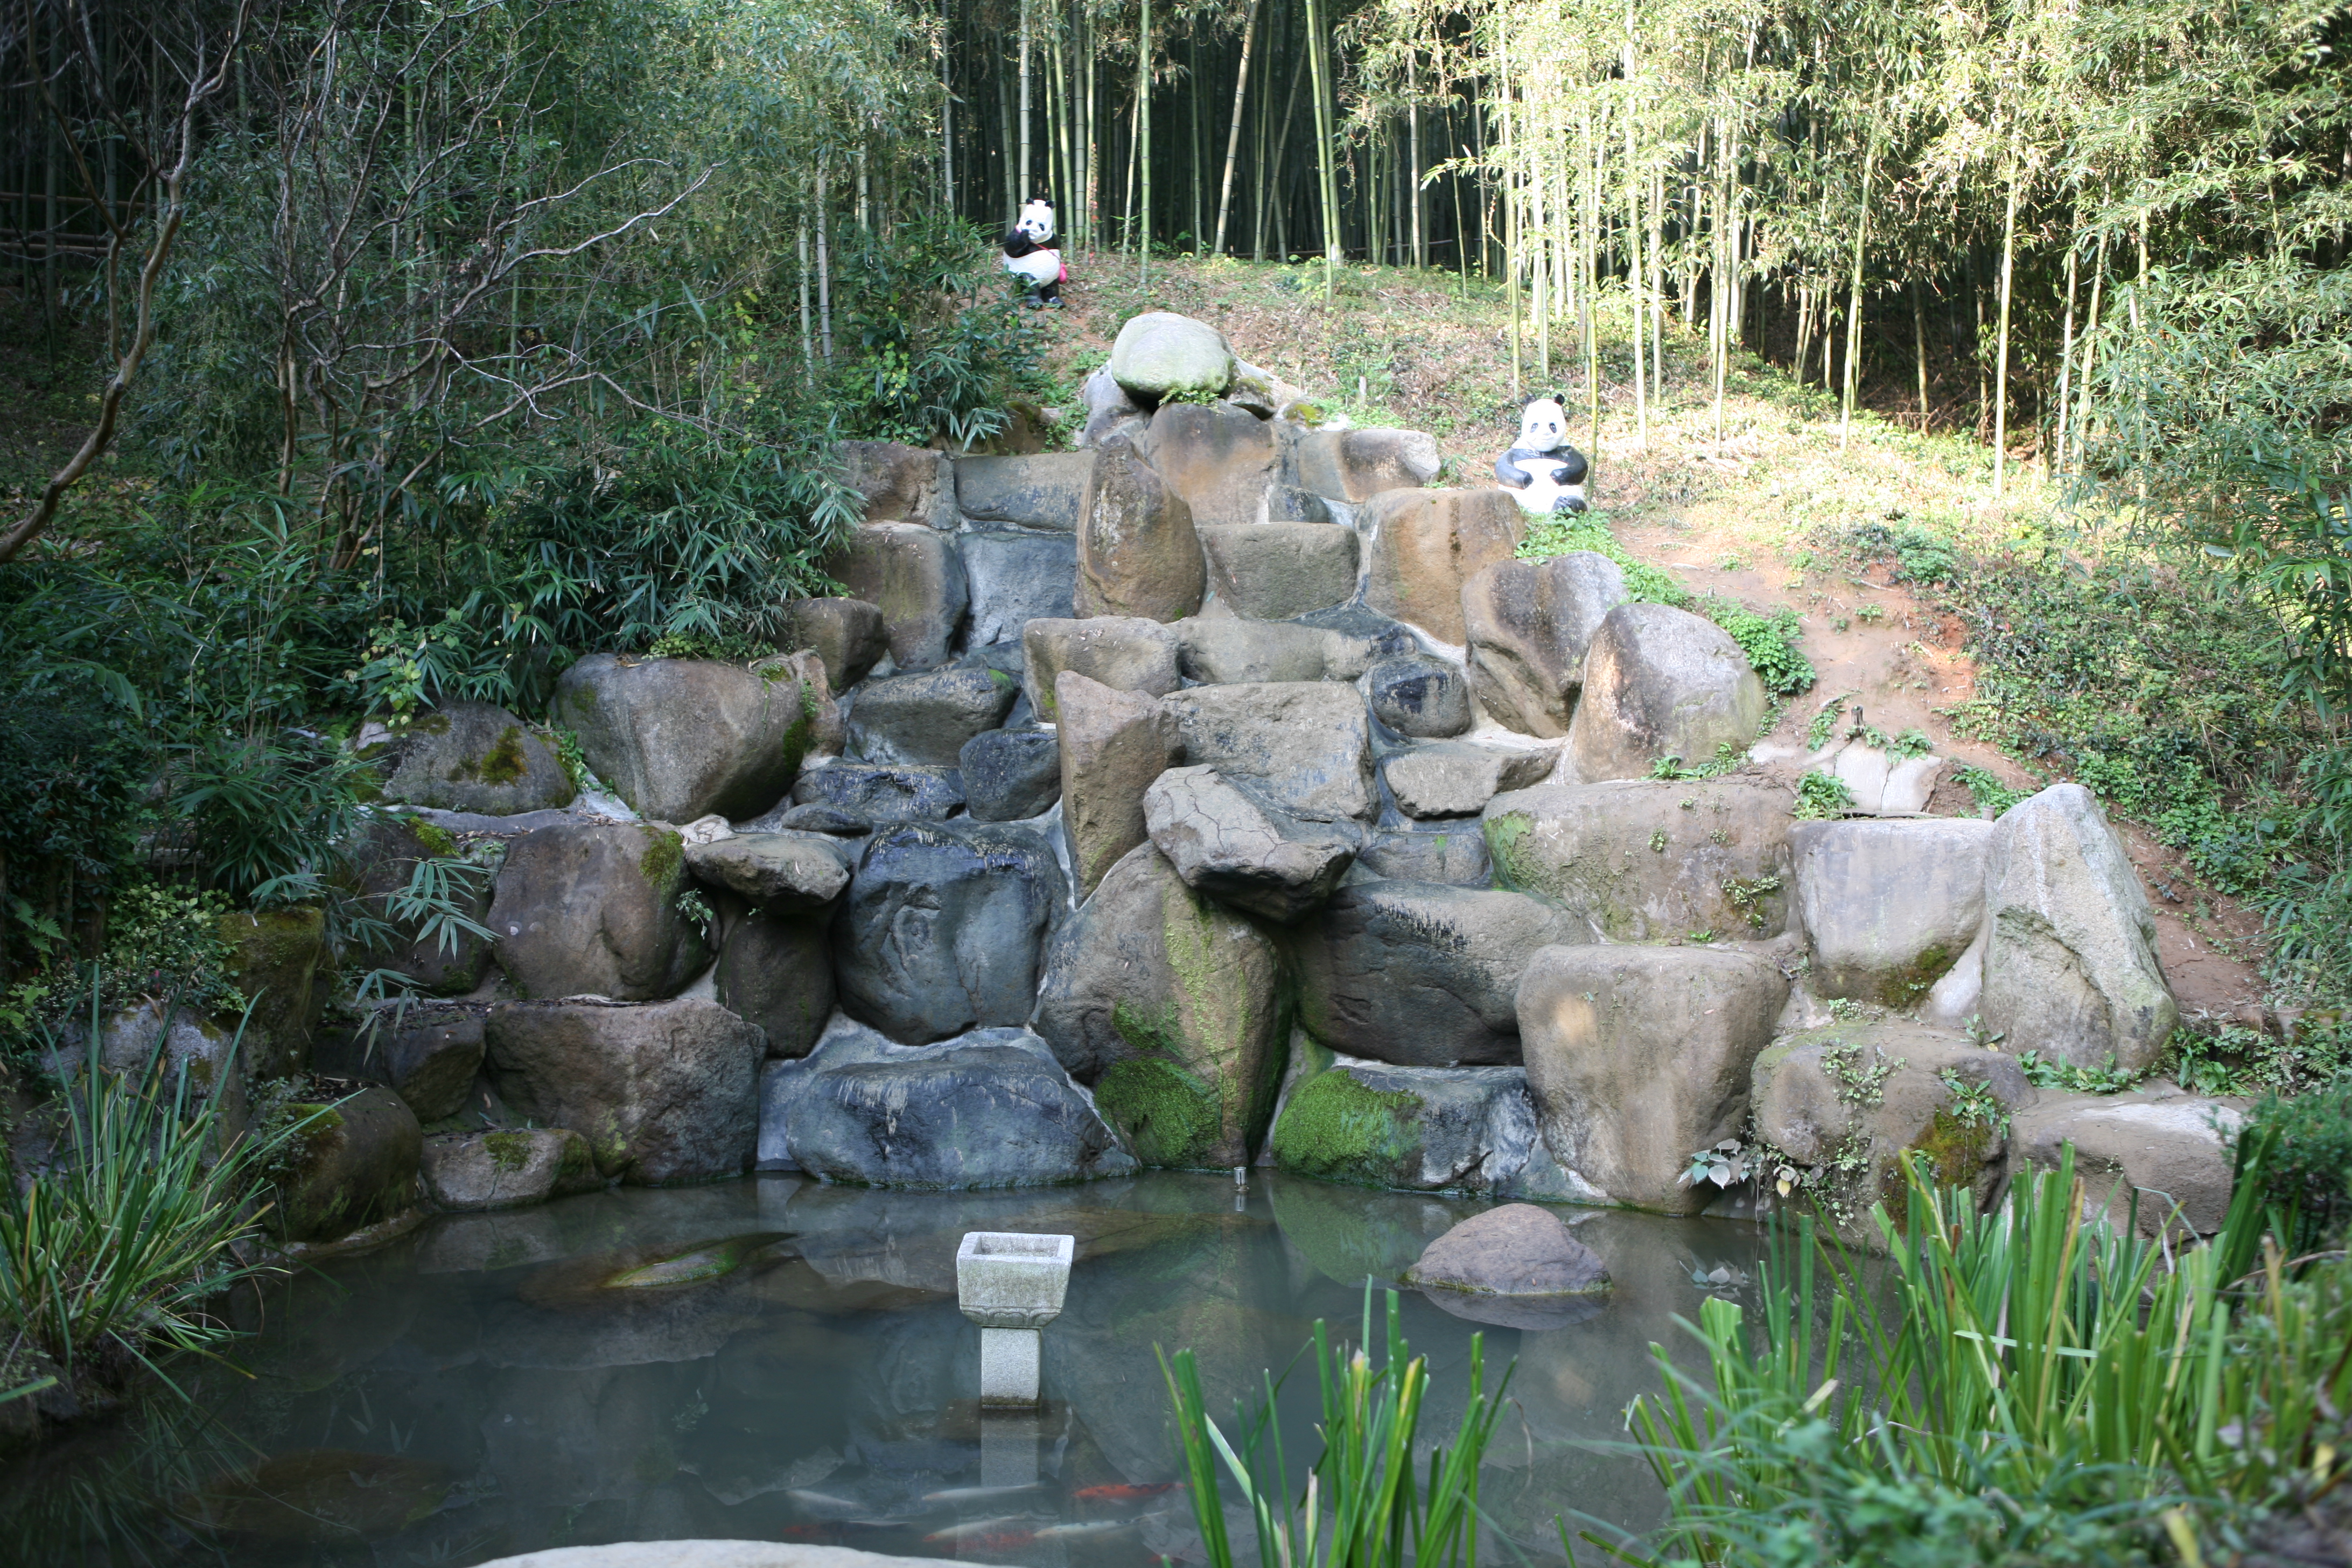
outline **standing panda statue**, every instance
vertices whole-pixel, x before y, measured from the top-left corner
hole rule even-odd
[[[1584,457],[1566,442],[1566,413],[1557,397],[1533,400],[1525,406],[1519,435],[1514,446],[1496,461],[1496,473],[1502,486],[1513,492],[1525,511],[1540,516],[1569,515],[1588,510],[1583,489],[1589,467]]]
[[[1003,265],[1007,271],[1025,280],[1032,308],[1063,308],[1058,289],[1067,275],[1059,248],[1054,246],[1055,211],[1050,199],[1041,197],[1024,204],[1003,242]]]

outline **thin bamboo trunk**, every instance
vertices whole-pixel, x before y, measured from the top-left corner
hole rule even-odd
[[[2053,438],[2054,464],[2049,468],[2052,473],[2063,471],[2068,446],[2075,306],[2078,284],[2079,235],[2070,239],[2066,267],[2066,294],[2062,328],[2062,348],[2058,387],[2056,425]]]
[[[819,319],[823,353],[827,363],[831,365],[835,357],[835,341],[830,293],[830,266],[827,215],[827,150],[820,149],[815,174],[815,230]]]
[[[1993,490],[1996,500],[2003,496],[2006,461],[2007,394],[2013,278],[2015,227],[2021,179],[2012,169],[2006,199],[2001,264],[1999,284],[1999,314],[1994,404],[1994,447]]]
[[[1911,286],[1915,334],[1915,355],[1916,369],[1920,426],[1923,435],[1927,431],[1930,416],[1928,370],[1925,353],[1926,326],[1925,283],[1915,281]]]
[[[1225,161],[1220,188],[1216,224],[1212,255],[1224,255],[1228,216],[1246,100],[1254,40],[1260,0],[1252,0],[1244,19]]]
[[[1631,324],[1633,347],[1638,445],[1646,448],[1649,406],[1648,384],[1643,358],[1644,336],[1641,206],[1642,197],[1636,122],[1636,60],[1633,37],[1634,12],[1629,0],[1626,15],[1623,56],[1625,92],[1625,124],[1628,282],[1633,309]]]
[[[1306,0],[1307,44],[1311,72],[1319,198],[1322,217],[1327,300],[1334,296],[1340,253],[1339,215],[1329,80],[1330,74],[1318,0]]]
[[[1013,211],[1016,216],[1022,204],[1031,196],[1034,163],[1032,152],[1031,10],[1028,0],[1024,0],[1019,12],[1018,37],[1018,147],[1019,167],[1012,184]]]
[[[2094,277],[2083,342],[2082,372],[2080,377],[2080,410],[2074,423],[2076,468],[2080,467],[2083,458],[2092,411],[2092,368],[2099,325],[2109,235],[2103,231],[2094,268]]]
[[[1497,16],[1497,83],[1502,176],[1501,188],[1505,222],[1505,285],[1508,300],[1513,400],[1523,398],[1523,343],[1520,306],[1520,261],[1524,240],[1517,187],[1516,130],[1506,22]]]
[[[1138,53],[1137,103],[1138,144],[1137,165],[1140,171],[1140,220],[1138,237],[1139,285],[1147,284],[1149,255],[1151,239],[1151,167],[1150,163],[1151,48],[1150,0],[1141,0]]]
[[[1877,143],[1873,136],[1866,149],[1856,223],[1847,316],[1846,349],[1840,428],[1840,451],[1846,450],[1858,387],[1863,321],[1863,288],[1869,224],[1870,204]]]

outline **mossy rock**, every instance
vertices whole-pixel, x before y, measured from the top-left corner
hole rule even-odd
[[[577,791],[554,745],[509,711],[486,703],[455,702],[414,719],[394,738],[393,748],[398,759],[383,786],[383,797],[416,805],[502,816],[570,805]]]
[[[1164,1168],[1204,1168],[1213,1163],[1222,1128],[1222,1113],[1216,1094],[1197,1077],[1164,1058],[1140,1055],[1115,1064],[1097,1081],[1095,1090],[1097,1110],[1119,1131],[1138,1160],[1147,1166]]]
[[[297,1104],[288,1107],[289,1115],[315,1117],[289,1151],[277,1184],[277,1204],[270,1218],[278,1234],[289,1242],[329,1242],[405,1211],[415,1201],[423,1142],[422,1128],[406,1103],[390,1089],[373,1086],[331,1105]]]
[[[234,912],[221,916],[217,931],[230,952],[228,973],[242,994],[253,1001],[239,1051],[249,1078],[278,1078],[306,1066],[310,1041],[320,1021],[328,997],[331,956],[326,941],[324,911],[315,905],[257,912]]]
[[[1422,1100],[1408,1091],[1380,1091],[1368,1088],[1345,1070],[1330,1070],[1311,1078],[1294,1091],[1274,1130],[1272,1148],[1278,1169],[1320,1179],[1382,1186],[1394,1185],[1397,1169],[1407,1161],[1418,1163],[1419,1140],[1416,1128]]]

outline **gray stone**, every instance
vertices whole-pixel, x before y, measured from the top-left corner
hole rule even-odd
[[[1774,938],[1788,927],[1794,878],[1789,835],[1790,795],[1778,785],[1738,778],[1703,781],[1622,781],[1583,785],[1549,784],[1498,795],[1484,808],[1483,824],[1500,883],[1554,901],[1584,922],[1593,941],[1743,940]]]
[[[1269,496],[1269,514],[1272,523],[1331,523],[1337,521],[1326,499],[1319,494],[1294,484],[1282,483],[1276,485]],[[1343,527],[1342,531],[1352,537],[1354,530]]]
[[[1901,1008],[1916,1005],[1968,949],[1982,925],[1986,862],[1993,825],[1974,818],[1926,818],[1896,821],[1821,821],[1796,824],[1790,834],[1800,914],[1813,955],[1808,985],[1823,997],[1845,997]]]
[[[835,1009],[836,991],[827,922],[821,917],[782,913],[772,909],[749,912],[730,923],[723,939],[714,977],[717,999],[728,1009],[763,1030],[767,1055],[772,1058],[799,1058],[810,1051]]]
[[[965,802],[960,775],[954,768],[835,763],[804,772],[795,784],[792,797],[797,805],[820,805],[870,823],[943,819]]]
[[[1610,1278],[1601,1259],[1549,1211],[1523,1203],[1496,1207],[1463,1221],[1431,1244],[1405,1278],[1420,1287],[1512,1297],[1546,1297],[1591,1294],[1608,1289]]]
[[[1411,654],[1383,659],[1368,670],[1364,687],[1372,715],[1394,732],[1410,738],[1444,738],[1461,734],[1472,726],[1468,685],[1461,668],[1444,660]]]
[[[1060,796],[1061,776],[1058,737],[1055,731],[1037,730],[995,730],[974,737],[962,747],[959,761],[971,817],[984,821],[1026,820],[1049,809]]]
[[[1024,687],[1032,710],[1041,722],[1056,722],[1055,679],[1066,670],[1114,689],[1158,696],[1175,690],[1180,683],[1177,638],[1173,630],[1160,622],[1139,616],[1101,616],[1081,620],[1033,620],[1024,628]]]
[[[225,976],[247,1004],[240,1039],[240,1058],[247,1078],[279,1078],[301,1070],[325,1012],[337,958],[328,940],[324,910],[315,904],[258,911],[233,910],[218,915],[212,927],[222,946]]]
[[[1199,401],[1221,396],[1233,384],[1236,363],[1223,334],[1204,323],[1172,312],[1154,311],[1136,315],[1121,326],[1107,364],[1111,379],[1138,404],[1152,408],[1166,401]]]
[[[421,1172],[427,1193],[440,1209],[461,1212],[509,1208],[542,1202],[551,1197],[603,1186],[585,1139],[566,1128],[445,1134],[424,1141]]]
[[[1565,736],[1582,681],[1587,650],[1607,615],[1628,598],[1622,568],[1596,552],[1571,552],[1542,562],[1509,561],[1486,567],[1464,583],[1463,602],[1472,683],[1486,711],[1496,721],[1520,732],[1546,737]]]
[[[970,587],[971,609],[967,637],[973,647],[1020,639],[1026,623],[1035,618],[1066,619],[1072,616],[1076,579],[1076,542],[1073,535],[992,532],[965,535],[961,542]]]
[[[1091,373],[1082,386],[1082,399],[1087,411],[1086,421],[1075,445],[1081,449],[1095,447],[1116,435],[1132,439],[1142,435],[1148,427],[1148,413],[1121,389],[1106,364]]]
[[[851,1548],[749,1541],[668,1540],[609,1545],[554,1548],[497,1560],[485,1568],[927,1568],[937,1560],[894,1557]]]
[[[954,466],[958,506],[967,520],[1067,533],[1075,531],[1091,459],[1086,453],[1051,453],[1020,456],[957,458]]]
[[[950,530],[955,528],[955,481],[950,460],[944,452],[889,441],[845,439],[834,448],[844,482],[859,493],[865,504],[861,518],[865,522],[901,521]]]
[[[1137,1163],[1040,1040],[1019,1028],[987,1028],[927,1047],[902,1048],[860,1030],[831,1034],[806,1060],[770,1068],[762,1087],[762,1142],[772,1164],[784,1159],[823,1180],[869,1186],[961,1189],[1057,1184],[1132,1173]]]
[[[2068,1144],[2075,1151],[2075,1172],[2084,1184],[2086,1214],[2102,1215],[2120,1228],[2135,1222],[2141,1236],[2189,1232],[2207,1237],[2219,1230],[2228,1211],[2233,1183],[2232,1142],[2243,1121],[2242,1111],[2216,1101],[2164,1089],[2109,1097],[2045,1091],[2012,1120],[2012,1180],[2021,1179],[2022,1168],[2056,1169]]]
[[[1148,1165],[1223,1168],[1247,1163],[1266,1129],[1284,1066],[1287,1006],[1278,951],[1265,932],[1192,889],[1150,843],[1122,857],[1051,943],[1034,1026],[1064,1067],[1096,1091],[1097,1107],[1122,1131],[1134,1152]]]
[[[1436,477],[1442,464],[1436,439],[1423,432],[1398,429],[1370,428],[1358,430],[1301,432],[1289,447],[1287,468],[1300,487],[1332,499],[1361,502],[1387,491],[1422,488]]]
[[[1351,687],[1325,681],[1221,685],[1181,690],[1161,700],[1176,723],[1185,763],[1213,766],[1227,778],[1254,786],[1271,805],[1310,820],[1370,819],[1373,807],[1369,727],[1361,696]]]
[[[448,858],[455,847],[438,823],[422,824],[436,842],[428,846],[416,820],[402,814],[372,813],[353,859],[358,898],[370,915],[394,927],[390,949],[369,953],[368,965],[389,969],[407,976],[418,989],[431,994],[462,994],[478,987],[488,972],[492,953],[488,940],[454,928],[425,937],[423,919],[396,920],[387,901],[406,892],[419,861]],[[443,877],[460,911],[470,921],[485,924],[495,885],[497,856],[489,864],[476,863]],[[561,813],[538,814],[545,824],[566,821]]]
[[[839,837],[860,837],[871,831],[873,824],[868,818],[828,805],[811,804],[792,806],[759,819],[760,823],[779,832],[802,832],[819,833]]]
[[[1051,848],[1037,832],[1008,824],[906,824],[880,827],[868,839],[838,921],[836,975],[842,1005],[851,1016],[898,1041],[922,1045],[971,1029],[1025,1022],[1033,1005],[1042,943],[1066,896],[1066,883]]]
[[[1990,939],[1985,952],[1981,1011],[1986,1028],[2005,1034],[2004,1047],[2082,1066],[2143,1069],[2156,1061],[2179,1020],[2157,956],[2152,912],[2138,876],[2092,794],[2078,784],[2061,783],[2013,806],[1996,821],[1987,858],[1985,900]]]
[[[457,701],[414,716],[391,742],[399,759],[381,790],[385,800],[497,816],[566,806],[577,793],[554,748],[508,710],[485,703]]]
[[[901,671],[927,670],[947,660],[969,606],[969,584],[954,539],[920,525],[885,522],[863,524],[823,566],[845,587],[850,596],[875,605],[882,614],[889,652]]]
[[[599,1174],[639,1185],[740,1175],[753,1165],[758,1129],[757,1069],[765,1050],[760,1029],[713,1001],[680,998],[640,1006],[534,1002],[499,1004],[491,1010],[486,1031],[487,1066],[501,1099],[517,1113],[541,1124],[572,1130],[587,1140]]]
[[[1111,689],[1074,672],[1065,670],[1057,679],[1062,823],[1072,876],[1081,897],[1090,893],[1113,864],[1148,837],[1143,798],[1151,783],[1179,760],[1181,746],[1176,723],[1161,699]]]
[[[955,767],[964,742],[1001,723],[1019,694],[1021,683],[1003,672],[986,668],[955,668],[869,681],[857,693],[847,721],[852,751],[861,761],[881,764]]]
[[[1228,684],[1353,679],[1362,674],[1376,655],[1368,642],[1333,631],[1279,622],[1264,622],[1221,616],[1190,617],[1172,623],[1178,639],[1181,670],[1187,679],[1205,684]]]
[[[1512,559],[1525,530],[1524,517],[1513,498],[1504,490],[1391,489],[1370,498],[1357,517],[1369,558],[1364,602],[1373,609],[1420,628],[1443,643],[1459,647],[1466,640],[1462,602],[1464,583],[1486,568]]]
[[[1285,1171],[1319,1180],[1404,1190],[1492,1193],[1524,1164],[1538,1138],[1523,1071],[1516,1067],[1409,1068],[1341,1057],[1322,1070],[1295,1076],[1269,1145],[1274,1164]],[[1326,1056],[1318,1046],[1297,1047]]]
[[[1244,616],[1276,621],[1342,603],[1352,595],[1358,583],[1360,537],[1353,530],[1321,521],[1218,524],[1195,521],[1206,563],[1207,586],[1217,600]]]
[[[1209,767],[1190,766],[1164,771],[1145,794],[1145,819],[1151,840],[1188,886],[1223,902],[1281,923],[1296,921],[1328,897],[1352,863],[1360,836],[1350,824],[1345,832],[1325,823],[1308,823],[1271,808]]]
[[[578,733],[583,756],[599,778],[644,818],[684,824],[715,812],[733,818],[757,816],[785,795],[815,737],[822,695],[795,678],[769,679],[742,667],[709,661],[660,658],[635,661],[600,653],[575,662],[559,679],[552,706],[557,721]]]
[[[1492,883],[1492,866],[1484,837],[1475,824],[1463,823],[1450,828],[1391,830],[1371,834],[1358,856],[1350,880],[1376,879],[1439,883],[1482,889]]]
[[[819,910],[832,904],[848,885],[856,852],[830,836],[807,832],[742,833],[713,843],[690,845],[685,851],[688,868],[699,881],[734,892],[773,914]]]
[[[1300,1023],[1318,1043],[1341,1053],[1405,1066],[1450,1067],[1516,1064],[1521,1058],[1515,995],[1521,972],[1538,949],[1563,941],[1568,923],[1554,909],[1520,894],[1391,880],[1344,885],[1314,917],[1297,927],[1289,945],[1299,984]]]
[[[1205,565],[1189,507],[1149,466],[1129,440],[1115,436],[1097,448],[1082,506],[1078,535],[1078,578],[1075,602],[1077,616],[1133,616],[1165,622],[1191,615],[1199,610],[1205,586]]]
[[[2009,1113],[2034,1099],[2014,1058],[1973,1045],[1966,1037],[1897,1021],[1833,1025],[1783,1037],[1758,1057],[1750,1074],[1756,1134],[1811,1172],[1811,1184],[1789,1194],[1811,1205],[1848,1244],[1879,1250],[1884,1240],[1866,1211],[1880,1201],[1899,1220],[1906,1205],[1903,1157],[1917,1154],[1936,1185],[1969,1187],[1981,1203],[2000,1175]],[[1951,1086],[1958,1081],[1996,1108],[1990,1119],[1961,1103]],[[1777,1171],[1759,1173],[1768,1192],[1778,1186]]]
[[[824,665],[831,692],[843,692],[861,680],[889,649],[883,615],[878,606],[861,599],[835,597],[794,600],[783,604],[775,614],[777,645],[788,650],[809,649],[816,653]]]
[[[1738,644],[1710,621],[1671,606],[1636,602],[1611,610],[1592,639],[1583,665],[1583,685],[1570,728],[1570,749],[1580,776],[1589,781],[1646,777],[1660,760],[1672,755],[1689,764],[1713,763],[1724,749],[1743,754],[1756,739],[1768,705],[1764,689]]]
[[[376,1037],[372,1043],[385,1082],[406,1102],[421,1123],[455,1115],[463,1108],[482,1062],[484,1047],[484,1009],[478,1006],[425,1004],[404,1009],[394,1005],[378,1009],[373,1017]]]
[[[1528,788],[1549,777],[1558,760],[1559,747],[1506,748],[1463,742],[1444,742],[1392,754],[1383,763],[1383,773],[1400,809],[1410,816],[1425,819],[1477,815],[1496,793]]]
[[[1381,660],[1419,653],[1423,643],[1411,628],[1391,616],[1355,601],[1292,617],[1295,624],[1335,631],[1370,642]]]
[[[1168,403],[1160,406],[1136,447],[1191,510],[1195,525],[1255,525],[1264,520],[1277,460],[1274,427],[1252,414],[1229,405]]]
[[[1528,1079],[1548,1147],[1559,1164],[1607,1201],[1673,1214],[1696,1214],[1714,1194],[1679,1183],[1693,1153],[1739,1134],[1749,1102],[1750,1073],[1787,996],[1787,983],[1771,963],[1750,952],[1701,946],[1671,948],[1613,946],[1551,946],[1532,956],[1518,984],[1517,1011]]]
[[[371,1086],[335,1101],[291,1140],[277,1168],[275,1205],[269,1222],[288,1242],[328,1243],[406,1211],[414,1203],[423,1140],[416,1116],[390,1089]],[[298,1103],[289,1108],[297,1117],[311,1112],[313,1106]]]
[[[537,830],[510,843],[486,924],[497,933],[497,961],[522,996],[550,998],[593,994],[623,1002],[673,995],[708,960],[708,951],[697,928],[677,907],[687,876],[681,838],[663,826],[584,824]]]

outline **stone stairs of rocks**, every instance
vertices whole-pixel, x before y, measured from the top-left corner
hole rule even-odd
[[[773,1168],[882,1186],[975,1187],[1255,1163],[1342,1182],[1698,1212],[1719,1184],[1687,1179],[1696,1154],[1743,1138],[1843,1224],[1884,1190],[1904,1150],[1983,1190],[2073,1138],[2105,1195],[2153,1186],[2210,1230],[2226,1108],[2152,1095],[2081,1102],[2029,1088],[2018,1058],[2144,1066],[2175,1022],[2137,879],[2089,795],[2057,785],[1991,822],[1920,816],[1922,767],[1892,788],[1881,757],[1863,816],[1799,822],[1788,785],[1754,766],[1704,779],[1652,776],[1662,760],[1738,755],[1756,739],[1767,699],[1737,644],[1696,615],[1630,600],[1619,567],[1598,554],[1517,561],[1527,520],[1507,490],[1436,488],[1436,443],[1415,431],[1323,428],[1202,323],[1159,316],[1088,383],[1087,446],[1066,454],[962,458],[876,442],[844,448],[866,519],[826,568],[845,594],[776,607],[780,658],[751,666],[597,656],[564,676],[554,712],[608,794],[574,802],[559,769],[522,767],[488,794],[482,755],[519,724],[494,710],[390,742],[420,823],[381,826],[387,877],[435,834],[506,847],[484,918],[498,940],[416,967],[475,1027],[425,1015],[443,1054],[395,1047],[504,1113],[580,1133],[604,1178],[663,1182]],[[558,1151],[492,1181],[474,1132],[427,1142],[427,1184],[448,1207],[530,1200],[579,1176]],[[1160,400],[1209,375],[1228,397]]]

